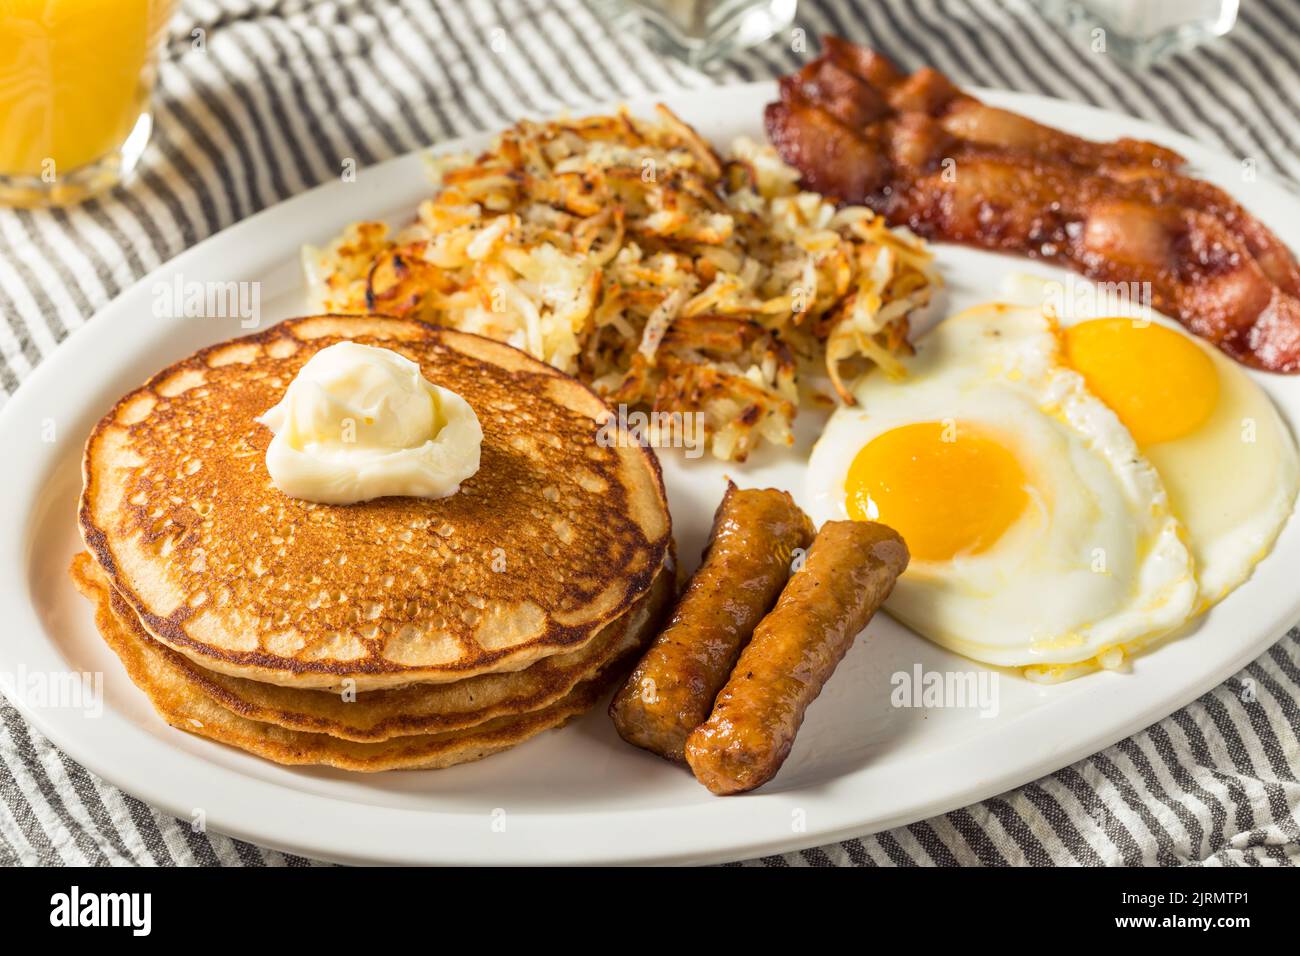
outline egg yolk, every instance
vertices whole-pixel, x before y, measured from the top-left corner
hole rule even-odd
[[[1080,323],[1065,330],[1066,361],[1083,376],[1090,390],[1114,411],[1140,447],[1179,438],[1195,431],[1209,418],[1216,404],[1219,390],[1218,373],[1210,356],[1187,337],[1160,325],[1142,324],[1128,318],[1103,318]]]
[[[847,513],[855,520],[878,520],[901,533],[914,560],[945,561],[961,554],[977,554],[992,546],[1023,512],[1029,500],[1026,477],[1014,453],[973,426],[950,421],[912,423],[881,433],[865,445],[853,459],[845,483]]]

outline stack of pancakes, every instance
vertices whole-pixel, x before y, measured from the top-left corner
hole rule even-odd
[[[670,524],[657,460],[634,443],[596,440],[607,409],[586,387],[506,345],[409,320],[325,316],[288,321],[259,334],[204,350],[160,373],[120,401],[93,431],[86,448],[80,522],[87,550],[73,561],[73,579],[96,606],[97,627],[161,715],[173,726],[285,763],[328,765],[353,770],[445,767],[503,750],[588,710],[623,674],[650,639],[675,586]],[[314,504],[283,495],[264,468],[270,432],[254,419],[278,402],[301,366],[320,348],[345,340],[389,348],[420,364],[425,377],[462,395],[477,412],[484,434],[480,470],[447,499],[394,497],[345,506]]]

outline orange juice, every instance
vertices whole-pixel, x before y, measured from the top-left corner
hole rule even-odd
[[[175,0],[0,0],[0,177],[29,178],[52,184],[69,174],[115,156],[146,110],[152,84],[154,57]]]

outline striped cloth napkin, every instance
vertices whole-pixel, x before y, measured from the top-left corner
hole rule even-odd
[[[63,338],[135,280],[188,247],[268,205],[337,176],[341,156],[369,164],[469,132],[503,127],[522,114],[584,109],[641,94],[765,78],[789,71],[806,58],[783,36],[727,61],[711,76],[663,59],[628,34],[603,27],[579,0],[192,0],[176,16],[161,67],[154,136],[135,184],[75,209],[49,212],[0,211],[0,384],[7,395]],[[1300,630],[1294,630],[1251,665],[1188,707],[1134,737],[1044,779],[976,805],[900,829],[750,863],[770,865],[1051,864],[1300,863]],[[1007,88],[1081,101],[1165,124],[1245,159],[1273,177],[1300,180],[1300,9],[1290,0],[1250,0],[1230,37],[1141,74],[1079,47],[1024,0],[800,0],[797,26],[811,39],[829,31],[883,50],[909,69],[931,63],[962,84]],[[0,863],[306,865],[314,862],[191,828],[95,778],[43,740],[0,698]]]

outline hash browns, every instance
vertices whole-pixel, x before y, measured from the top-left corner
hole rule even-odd
[[[326,248],[303,250],[308,275],[323,311],[407,316],[503,340],[589,383],[608,401],[660,412],[703,415],[705,434],[716,458],[743,461],[760,440],[789,445],[800,398],[830,390],[851,404],[847,381],[873,363],[891,368],[894,354],[907,351],[908,316],[928,301],[939,280],[928,250],[907,230],[891,229],[865,206],[843,207],[797,186],[798,175],[768,148],[740,139],[727,160],[662,104],[651,121],[627,113],[545,122],[524,121],[500,134],[486,153],[435,159],[436,192],[420,205],[415,221],[394,234],[383,222],[357,222]]]

